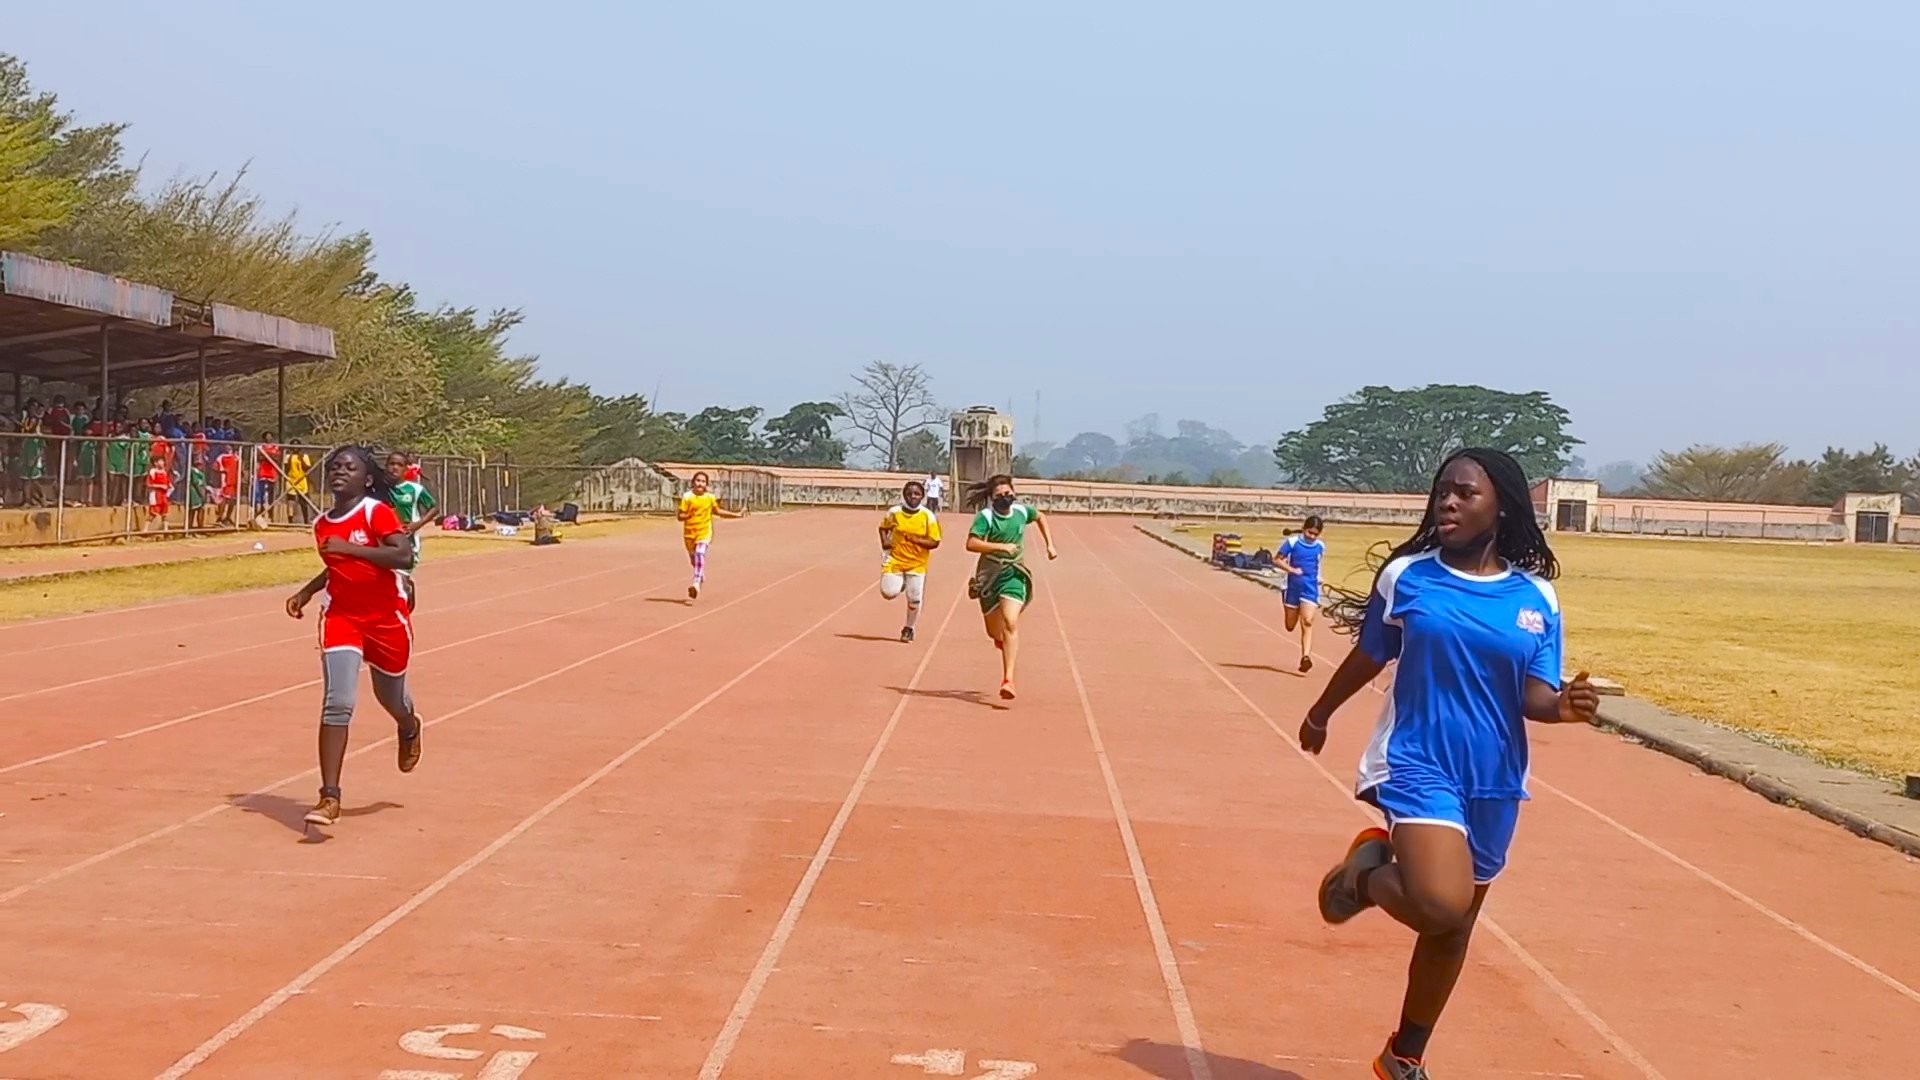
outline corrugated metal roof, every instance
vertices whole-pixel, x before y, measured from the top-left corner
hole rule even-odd
[[[217,302],[211,305],[213,329],[216,336],[229,338],[298,351],[306,354],[331,358],[336,356],[334,333],[330,328],[298,322],[284,317],[267,314]]]
[[[160,326],[171,326],[174,296],[166,290],[62,263],[13,252],[0,252],[0,273],[5,293],[51,302]]]

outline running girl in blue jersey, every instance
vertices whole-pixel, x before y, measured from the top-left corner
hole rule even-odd
[[[1311,650],[1312,629],[1319,610],[1321,595],[1320,565],[1326,548],[1321,538],[1324,523],[1318,515],[1310,515],[1305,520],[1301,531],[1287,536],[1280,545],[1275,561],[1288,576],[1283,593],[1283,608],[1286,631],[1298,629],[1300,648],[1299,671],[1309,672],[1313,665]]]
[[[1536,520],[1525,475],[1513,457],[1499,451],[1467,448],[1449,457],[1438,472],[1422,524],[1414,536],[1393,551],[1367,596],[1341,595],[1327,613],[1357,641],[1300,727],[1300,745],[1315,755],[1323,749],[1332,714],[1392,662],[1399,665],[1373,737],[1360,763],[1356,797],[1380,809],[1390,830],[1365,829],[1319,886],[1320,911],[1328,923],[1342,923],[1375,905],[1417,934],[1399,1026],[1373,1065],[1380,1080],[1431,1080],[1423,1063],[1428,1040],[1457,982],[1488,886],[1504,867],[1529,776],[1526,721],[1585,723],[1596,713],[1599,696],[1582,673],[1563,686],[1561,613],[1554,587],[1559,566]]]

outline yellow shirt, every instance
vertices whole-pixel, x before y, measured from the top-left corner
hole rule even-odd
[[[683,521],[683,530],[685,539],[692,542],[711,541],[714,510],[719,501],[717,496],[710,492],[701,495],[689,492],[682,496],[680,504]]]
[[[896,505],[883,516],[882,528],[891,530],[892,537],[891,548],[883,572],[893,574],[925,574],[929,563],[932,551],[925,545],[929,542],[937,543],[942,539],[937,517],[924,506],[912,511]]]

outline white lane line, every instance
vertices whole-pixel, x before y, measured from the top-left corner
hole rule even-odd
[[[303,689],[319,685],[320,679],[310,679],[249,697],[206,708],[116,735],[114,740],[126,740],[234,709],[241,708]],[[635,593],[502,629],[453,641],[417,652],[416,656],[424,656],[492,637],[593,610],[614,602],[639,596],[648,590]],[[84,745],[73,747],[37,758],[0,767],[0,776],[108,745],[108,740],[97,740]],[[578,576],[441,609],[445,610],[491,602],[500,598],[548,589],[555,586],[615,572],[608,570]],[[293,638],[281,639],[248,648],[313,639],[310,634]],[[221,654],[210,654],[195,659],[210,659]],[[663,583],[655,588],[667,588],[669,583]]]
[[[672,586],[670,581],[579,607],[447,642],[413,653],[416,658],[431,655],[583,614],[647,595]],[[117,740],[131,739],[209,716],[254,704],[303,689],[319,686],[321,679],[314,678],[285,686],[247,698],[210,707],[116,735]],[[546,586],[521,592],[542,591]],[[519,594],[506,592],[501,598]],[[312,635],[305,635],[302,640],[310,640]]]
[[[1817,934],[1793,919],[1782,914],[1622,823],[1541,778],[1537,774],[1532,777],[1533,782],[1611,826],[1648,849],[1679,866],[1770,920],[1912,1001],[1920,1004],[1920,992]]]
[[[408,898],[380,919],[287,983],[159,1074],[155,1080],[179,1080],[280,1007],[493,856],[765,666],[829,622],[854,603],[870,597],[871,585],[864,585],[853,597],[769,652],[651,733],[527,816],[451,870]],[[634,638],[554,669],[526,685],[547,681],[622,651],[654,635]],[[724,610],[726,604],[709,609],[703,615]],[[504,691],[469,708],[512,692]],[[730,602],[739,604],[752,593]]]
[[[107,745],[107,740],[97,740],[92,742],[41,756],[37,758],[14,764],[0,769],[0,775],[36,766]]]
[[[180,632],[188,624],[178,623],[163,624],[106,636],[56,643],[11,651],[7,655],[11,658],[65,649],[92,646],[141,637],[161,635]],[[191,622],[191,628],[195,630],[253,619],[268,618],[276,611],[264,607],[247,613]],[[519,567],[505,566],[477,573],[444,578],[435,576],[430,582],[437,587],[455,585],[512,572]],[[264,593],[278,587],[269,586],[191,599],[215,599],[243,597],[253,593]],[[121,608],[86,614],[105,614],[144,610],[140,608]],[[32,620],[32,625],[43,626],[52,620]],[[177,564],[155,563],[138,565],[156,566]],[[281,550],[298,551],[300,546]],[[6,583],[0,580],[0,588]]]
[[[698,1075],[699,1080],[716,1080],[720,1077],[813,892],[850,817],[868,785],[880,759],[899,724],[939,646],[958,607],[961,596],[956,594],[926,651],[907,684],[862,767],[792,895],[767,944],[717,1036]]]
[[[172,872],[226,874],[249,874],[254,875],[346,880],[383,881],[389,879],[384,875],[372,875],[316,871],[298,871],[237,867],[229,868],[188,865],[151,865],[143,865],[142,870]]]
[[[655,1022],[664,1018],[658,1015],[579,1011],[559,1011],[532,1009],[515,1006],[499,1006],[461,1002],[452,1004],[400,1003],[356,1000],[352,1003],[354,1008],[369,1008],[402,1011],[416,1011],[459,1014],[463,1012],[511,1015]]]
[[[1102,774],[1138,898],[1148,929],[1164,986],[1181,1038],[1189,1075],[1194,1080],[1212,1080],[1211,1067],[1204,1049],[1201,1034],[1144,862],[1126,805],[1099,729],[1088,691],[1052,589],[1047,592],[1050,613],[1054,616],[1094,754]]]
[[[93,867],[239,806],[247,806],[247,797],[217,805],[39,877],[0,894],[0,906],[27,893]],[[609,651],[617,651],[718,613],[809,571],[820,564],[814,563],[724,603],[626,642]],[[500,698],[542,683],[556,675],[552,671],[426,721],[428,726],[435,726]],[[308,768],[265,786],[252,794],[263,794],[316,775],[318,769]],[[380,749],[393,742],[394,736],[386,737],[348,752],[347,758],[352,759]]]
[[[1477,923],[1486,927],[1526,967],[1536,975],[1575,1015],[1579,1017],[1647,1080],[1665,1080],[1664,1075],[1644,1056],[1490,916],[1483,913]],[[1294,736],[1285,730],[1185,637],[1167,621],[1091,548],[1086,551],[1118,585],[1199,663],[1271,729],[1298,756],[1316,771],[1339,792],[1347,803],[1370,821],[1376,821],[1375,815],[1362,804],[1353,800],[1348,786],[1338,779],[1315,757],[1300,749]]]
[[[1616,819],[1544,779],[1536,772],[1531,775],[1532,782],[1590,815],[1785,929],[1915,1003],[1920,1003],[1920,992],[1788,916],[1776,910]],[[1183,583],[1277,637],[1293,640],[1263,620],[1170,568],[1162,568]],[[1381,695],[1387,691],[1370,683],[1366,688]],[[1316,654],[1326,662],[1337,665],[1338,661]]]
[[[219,659],[257,650],[314,640],[309,632],[214,651],[135,668],[122,669],[57,685],[42,686],[0,695],[0,704],[97,684],[110,681]],[[580,578],[600,576],[615,570],[609,569],[541,585],[447,606],[439,610],[450,610],[495,602],[506,597],[544,590]]]

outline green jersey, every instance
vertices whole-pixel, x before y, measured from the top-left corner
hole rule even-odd
[[[404,480],[393,484],[388,500],[404,526],[410,526],[421,520],[435,509],[436,503],[430,492],[418,481]],[[420,555],[420,540],[417,533],[411,537],[414,561],[417,565]]]
[[[1017,503],[1005,515],[998,514],[990,507],[983,508],[976,515],[968,533],[992,543],[1020,545],[1022,549],[1013,554],[983,553],[979,556],[970,593],[979,600],[983,612],[991,611],[1003,597],[1027,602],[1032,596],[1031,574],[1024,564],[1024,535],[1026,529],[1040,514],[1029,506]]]
[[[420,520],[435,509],[436,503],[430,492],[418,481],[401,481],[394,484],[388,500],[403,524],[410,525]]]

